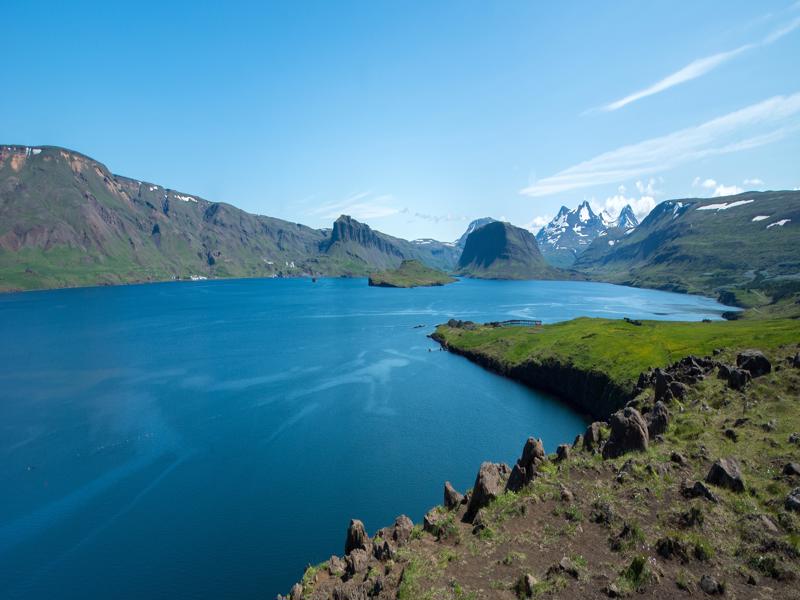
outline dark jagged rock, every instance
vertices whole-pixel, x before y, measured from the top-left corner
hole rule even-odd
[[[718,375],[719,378],[727,381],[730,388],[736,390],[740,390],[744,389],[751,379],[751,375],[749,371],[723,364],[719,366]]]
[[[651,411],[646,415],[646,419],[649,438],[653,440],[655,436],[666,432],[669,422],[669,411],[666,405],[662,401],[657,401],[652,411]]]
[[[471,523],[480,509],[486,506],[500,494],[503,490],[503,480],[508,471],[508,466],[489,462],[483,462],[480,468],[475,482],[470,500],[463,521]]]
[[[705,481],[731,490],[737,492],[743,492],[745,488],[738,462],[732,458],[726,458],[722,459],[718,459],[711,467]]]
[[[789,476],[800,476],[800,463],[793,462],[785,464],[783,470],[783,474]]]
[[[562,444],[557,447],[556,453],[558,461],[568,460],[570,456],[570,446],[566,444]]]
[[[608,441],[603,448],[603,458],[613,458],[631,451],[645,451],[648,446],[648,430],[647,425],[639,412],[631,408],[626,408],[613,414],[609,421],[611,429],[611,433]]]
[[[696,480],[693,484],[685,482],[682,488],[682,495],[687,498],[693,498],[702,497],[714,503],[718,503],[720,499],[702,482]]]
[[[796,512],[800,512],[800,487],[795,488],[788,494],[784,504],[786,509],[792,511]]]
[[[745,350],[737,355],[737,366],[749,372],[753,378],[765,375],[771,372],[772,367],[770,362],[763,353],[757,350]]]
[[[363,524],[360,520],[352,519],[348,528],[345,546],[345,555],[350,554],[353,550],[358,549],[368,551],[370,546],[370,541]]]
[[[527,440],[523,450],[522,455],[517,461],[512,471],[507,483],[507,489],[511,491],[518,491],[533,479],[536,465],[544,460],[545,456],[544,448],[540,439],[535,439],[531,437]]]
[[[706,574],[701,577],[699,585],[702,590],[707,594],[711,595],[724,594],[724,587],[712,577]]]
[[[592,451],[596,451],[600,449],[600,445],[602,441],[602,427],[606,424],[603,422],[592,422],[587,428],[583,438],[583,446],[584,450]]]
[[[373,556],[378,560],[383,562],[394,558],[395,554],[394,550],[386,539],[376,537],[373,541]]]
[[[405,515],[399,515],[396,519],[392,529],[391,538],[400,546],[406,545],[410,539],[413,529],[413,523],[410,518]]]
[[[345,572],[347,577],[352,577],[358,573],[366,571],[369,561],[369,556],[366,550],[360,548],[356,548],[349,553],[345,558],[346,567]]]
[[[333,554],[328,561],[328,571],[331,576],[337,577],[341,577],[345,572],[346,568],[346,564],[344,560]]]
[[[572,446],[573,449],[577,450],[583,446],[583,436],[579,433],[575,438],[573,443]]]
[[[659,555],[666,559],[677,558],[684,563],[688,562],[689,558],[686,546],[684,543],[679,540],[672,537],[660,538],[656,543],[656,549]]]
[[[444,485],[444,505],[446,508],[451,510],[456,508],[461,505],[464,499],[464,496],[458,492],[455,488],[454,489],[448,480]]]
[[[672,451],[670,455],[670,459],[671,461],[680,465],[686,464],[687,460],[686,459],[683,455],[676,451]]]
[[[792,366],[795,368],[800,368],[800,352],[798,352],[794,357],[792,360]]]

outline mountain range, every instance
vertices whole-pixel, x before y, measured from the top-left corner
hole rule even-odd
[[[471,222],[463,237],[451,243],[427,239],[410,241],[387,235],[343,214],[327,229],[316,229],[270,217],[251,214],[225,203],[215,202],[152,183],[112,174],[103,164],[77,152],[57,147],[0,146],[0,291],[208,277],[361,276],[397,267],[405,260],[416,260],[429,267],[476,278],[588,279],[720,296],[728,303],[752,304],[757,300],[800,288],[800,191],[750,192],[722,198],[669,200],[661,203],[639,224],[629,206],[615,219],[595,214],[586,201],[573,210],[565,208],[535,237],[527,230],[488,217]]]
[[[630,205],[626,205],[615,219],[604,213],[597,215],[592,209],[588,202],[584,201],[576,208],[571,210],[563,205],[557,215],[537,233],[536,237],[540,250],[549,263],[556,267],[567,268],[571,267],[582,252],[592,244],[596,238],[611,229],[631,230],[639,224]]]
[[[365,275],[372,271],[398,266],[405,259],[416,259],[439,269],[454,269],[459,253],[454,244],[425,240],[410,242],[381,233],[348,217],[339,217],[330,230],[320,230],[270,217],[251,214],[225,203],[214,202],[156,184],[112,174],[103,164],[77,152],[57,147],[0,146],[0,290],[28,289],[163,280],[197,277],[262,277],[310,274],[329,275]]]

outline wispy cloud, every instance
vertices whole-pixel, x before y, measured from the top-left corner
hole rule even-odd
[[[416,212],[412,212],[408,209],[404,209],[400,212],[407,214],[417,219],[428,221],[434,223],[449,222],[464,221],[468,218],[463,215],[456,215],[451,213],[441,214],[431,214]]]
[[[758,178],[747,178],[743,180],[743,184],[747,186],[754,186],[758,187],[763,186],[765,182],[762,179]]]
[[[787,96],[777,96],[725,115],[699,125],[607,152],[548,177],[542,178],[519,192],[525,196],[539,197],[592,186],[618,183],[666,171],[679,165],[711,156],[725,154],[762,146],[780,140],[800,129],[800,92]]]
[[[694,60],[682,68],[647,87],[601,107],[587,112],[594,112],[598,110],[606,112],[615,111],[644,98],[657,94],[673,87],[705,75],[730,60],[752,49],[771,44],[800,27],[800,17],[792,20],[765,36],[760,42],[748,43],[731,50]]]
[[[392,204],[394,199],[392,195],[388,194],[377,195],[370,191],[364,191],[352,195],[340,201],[324,204],[312,210],[307,213],[326,219],[335,219],[344,213],[356,219],[363,220],[384,218],[401,213],[402,209],[398,208]]]

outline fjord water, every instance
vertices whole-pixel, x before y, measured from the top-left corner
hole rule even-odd
[[[404,512],[418,522],[428,507],[441,502],[442,483],[448,478],[460,489],[470,487],[481,460],[513,462],[529,434],[542,437],[549,452],[581,432],[587,420],[552,397],[526,389],[443,351],[427,337],[434,325],[453,317],[478,321],[535,317],[549,323],[582,315],[683,320],[717,319],[725,307],[705,298],[592,283],[462,281],[446,287],[403,290],[368,288],[364,279],[214,281],[52,291],[0,296],[0,581],[0,598],[272,598],[301,577],[304,566],[341,553],[348,519],[361,518],[371,533]]]

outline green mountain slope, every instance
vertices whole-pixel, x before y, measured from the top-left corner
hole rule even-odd
[[[373,232],[371,238],[338,236],[341,228],[319,230],[273,218],[248,213],[228,204],[213,202],[154,184],[113,175],[104,165],[80,153],[57,147],[0,146],[0,291],[165,280],[194,276],[213,277],[254,277],[351,274],[364,275],[374,270],[397,266],[405,258],[415,258],[435,267],[453,268],[456,251],[439,242],[414,243]],[[347,218],[351,226],[367,227]],[[370,238],[382,241],[370,246]]]
[[[792,287],[800,280],[800,191],[752,192],[722,198],[669,201],[660,204],[629,235],[615,234],[599,238],[578,258],[574,268],[595,278],[632,285],[698,293],[717,293],[729,289]]]
[[[468,237],[458,264],[458,274],[472,277],[490,279],[550,279],[558,276],[560,271],[548,265],[539,250],[535,239],[531,232],[500,221],[487,224],[474,230]]]

